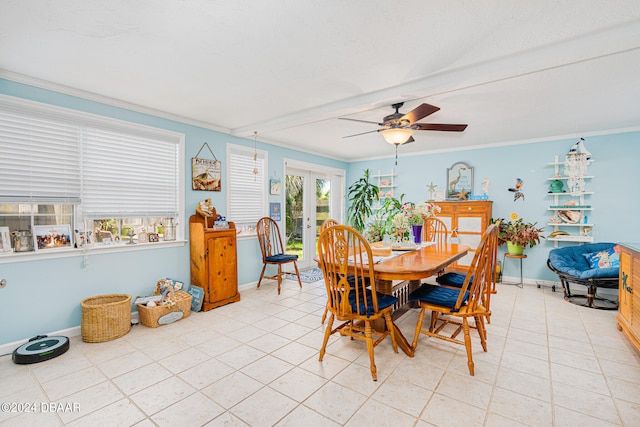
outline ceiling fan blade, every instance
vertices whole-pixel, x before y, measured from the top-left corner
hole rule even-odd
[[[423,118],[428,116],[440,110],[440,108],[429,104],[423,103],[411,111],[400,118],[399,121],[407,120],[411,124],[412,124]]]
[[[356,119],[339,117],[338,119],[345,120],[360,122],[372,124],[376,124],[381,126],[384,124],[377,122],[369,121]]]
[[[410,137],[407,141],[402,144],[403,145],[411,143],[415,141],[413,137]]]
[[[447,131],[450,132],[461,132],[465,130],[468,125],[466,124],[448,124],[426,123],[416,123],[410,127],[417,130]]]
[[[348,138],[352,137],[366,134],[375,132],[379,132],[381,130],[371,130],[373,131],[369,131],[361,133],[345,136],[342,137],[344,138]]]

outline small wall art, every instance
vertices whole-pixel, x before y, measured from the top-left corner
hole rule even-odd
[[[221,162],[216,158],[206,141],[192,160],[192,190],[211,191],[221,191]],[[214,160],[197,157],[205,146],[206,146],[213,157]]]
[[[280,195],[281,193],[281,180],[276,178],[271,178],[270,181],[270,194],[273,195]]]

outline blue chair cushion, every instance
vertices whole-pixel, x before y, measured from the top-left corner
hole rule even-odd
[[[424,284],[409,295],[409,301],[413,301],[424,302],[441,306],[447,307],[454,311],[455,305],[457,301],[460,291],[455,289],[448,288],[440,286]],[[463,303],[467,302],[470,293],[465,292]]]
[[[618,277],[619,273],[619,267],[591,268],[587,260],[584,255],[591,253],[605,251],[613,248],[616,243],[594,243],[578,246],[570,246],[554,249],[549,252],[549,262],[555,269],[567,274],[581,279],[604,278],[609,278]]]
[[[359,293],[360,304],[360,308],[359,313],[356,303],[356,292],[349,292],[349,302],[352,308],[353,312],[357,312],[361,315],[365,315],[369,318],[373,313],[372,291],[367,288],[366,297],[367,306],[365,307],[364,301],[365,295]],[[397,298],[389,295],[383,294],[376,292],[377,296],[378,304],[378,309],[382,310],[386,308],[395,304],[398,300]]]
[[[467,275],[463,274],[450,272],[436,278],[436,282],[442,285],[447,286],[461,288],[463,285]]]
[[[275,254],[277,255],[267,256],[265,261],[269,262],[282,263],[284,262],[295,261],[298,259],[298,255],[280,254]]]

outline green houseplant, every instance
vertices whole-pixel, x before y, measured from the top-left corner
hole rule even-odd
[[[379,188],[370,181],[370,172],[365,168],[363,177],[359,179],[349,186],[348,191],[348,197],[350,204],[347,213],[348,221],[350,225],[361,233],[364,232],[368,218],[372,216],[373,212],[373,203],[379,200]]]
[[[540,240],[544,238],[542,234],[543,228],[536,227],[537,223],[524,222],[522,218],[514,217],[518,219],[507,221],[501,218],[491,222],[499,223],[499,233],[498,238],[500,246],[505,243],[510,254],[522,254],[526,247],[533,247],[540,243]]]

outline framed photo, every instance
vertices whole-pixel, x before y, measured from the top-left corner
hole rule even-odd
[[[148,241],[148,234],[145,232],[141,232],[137,234],[138,239],[138,243],[147,243]]]
[[[148,241],[151,242],[159,242],[159,234],[157,233],[147,233]]]
[[[440,201],[445,201],[446,196],[445,194],[445,190],[439,189],[441,190],[437,189],[433,191],[433,200],[437,202]]]
[[[274,178],[270,180],[270,194],[273,195],[280,195],[281,193],[281,183],[280,179],[276,179]]]
[[[62,225],[35,225],[34,230],[36,238],[37,249],[49,249],[67,247],[72,247],[71,229],[69,224],[64,224]]]
[[[4,226],[0,228],[0,252],[12,252],[11,240],[10,239],[10,232],[8,227]]]
[[[447,188],[446,192],[448,199],[458,199],[459,193],[469,194],[473,193],[473,168],[463,162],[457,162],[447,169],[447,178],[446,176]]]
[[[200,158],[192,158],[192,190],[213,191],[221,191],[221,162],[217,160],[204,159]]]

